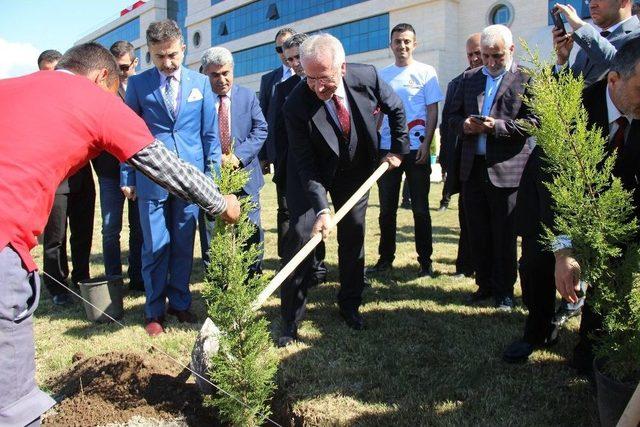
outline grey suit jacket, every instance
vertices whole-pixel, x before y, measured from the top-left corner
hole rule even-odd
[[[609,70],[611,61],[619,48],[632,38],[640,36],[640,22],[637,16],[633,16],[623,23],[606,38],[602,37],[598,31],[591,25],[585,25],[573,33],[574,42],[582,48],[578,51],[574,62],[571,66],[572,73],[576,76],[583,75],[585,80],[585,86],[589,86],[603,78]]]

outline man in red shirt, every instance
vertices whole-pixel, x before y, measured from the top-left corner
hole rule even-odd
[[[152,136],[143,121],[114,95],[118,86],[118,69],[113,56],[97,43],[88,43],[71,48],[61,59],[56,71],[38,72],[19,78],[0,80],[0,204],[0,425],[39,425],[39,415],[56,403],[36,386],[32,315],[38,303],[40,292],[39,276],[30,252],[46,223],[58,184],[104,150],[139,170],[151,179],[185,200],[196,203],[208,214],[221,216],[226,222],[236,222],[239,216],[239,205],[234,195],[221,195],[214,183],[195,168],[179,159]]]

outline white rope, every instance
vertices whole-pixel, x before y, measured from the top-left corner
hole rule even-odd
[[[237,402],[247,409],[251,410],[251,407],[232,394],[224,390],[186,365],[174,358],[163,350],[152,343],[150,343],[151,347],[159,352],[176,364],[184,369],[186,369],[194,375]],[[44,275],[45,275],[87,304],[91,306],[116,324],[123,328],[126,328],[126,326],[90,302],[85,299],[80,295],[50,275],[46,271],[42,271]],[[259,415],[274,425],[280,427],[282,426],[259,411],[257,415]]]

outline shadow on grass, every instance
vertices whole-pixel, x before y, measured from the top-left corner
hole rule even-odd
[[[357,332],[347,328],[338,315],[335,302],[336,284],[326,284],[310,291],[307,317],[300,327],[300,343],[280,351],[281,361],[278,379],[280,403],[291,408],[288,421],[297,425],[455,425],[523,425],[521,420],[527,420],[526,425],[583,425],[590,423],[582,408],[590,392],[589,385],[566,366],[566,358],[577,338],[575,333],[564,331],[559,345],[543,352],[536,352],[529,363],[518,365],[505,364],[501,359],[502,351],[512,340],[521,336],[525,313],[520,309],[506,315],[487,307],[466,307],[462,303],[469,294],[463,289],[448,289],[418,281],[395,286],[376,285],[365,292],[362,310],[367,330]],[[265,315],[272,319],[279,319],[279,305],[264,308]],[[278,321],[272,324],[274,340],[278,334]],[[562,414],[552,410],[563,406]]]

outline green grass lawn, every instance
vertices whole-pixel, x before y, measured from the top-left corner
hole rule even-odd
[[[443,186],[432,185],[430,198],[434,243],[434,266],[439,275],[436,279],[417,278],[418,266],[413,240],[413,222],[410,210],[398,210],[398,245],[394,271],[388,275],[373,279],[372,287],[365,289],[363,312],[368,329],[358,332],[348,329],[338,316],[335,300],[337,289],[337,245],[333,234],[327,242],[328,282],[310,291],[307,317],[300,330],[301,342],[279,351],[281,361],[277,378],[279,398],[287,403],[296,421],[309,425],[526,425],[530,426],[553,425],[581,426],[593,423],[593,400],[588,382],[574,373],[566,364],[576,340],[577,321],[573,319],[562,333],[559,344],[549,350],[536,352],[527,364],[509,365],[502,362],[500,356],[504,347],[521,334],[526,313],[521,307],[509,314],[501,313],[490,307],[470,307],[465,304],[466,297],[476,289],[473,280],[452,278],[457,247],[457,198],[453,199],[449,210],[442,213],[436,211]],[[169,322],[166,334],[152,340],[147,337],[142,326],[144,297],[135,295],[125,298],[124,326],[89,324],[80,303],[62,310],[53,306],[45,290],[36,316],[37,378],[40,384],[69,368],[73,354],[80,352],[88,356],[113,351],[147,352],[153,343],[187,364],[198,328]],[[278,266],[276,247],[276,202],[274,185],[269,181],[262,193],[262,219],[265,232],[265,264],[268,274]],[[379,234],[377,219],[379,210],[377,192],[373,189],[367,216],[366,264],[376,263]],[[205,310],[200,294],[203,273],[197,241],[193,276],[194,310],[203,319]],[[103,274],[99,212],[97,208],[93,243],[92,276]],[[273,336],[277,337],[279,325],[279,300],[273,296],[264,307],[264,313],[272,323]],[[43,265],[39,247],[35,252],[38,264]]]

